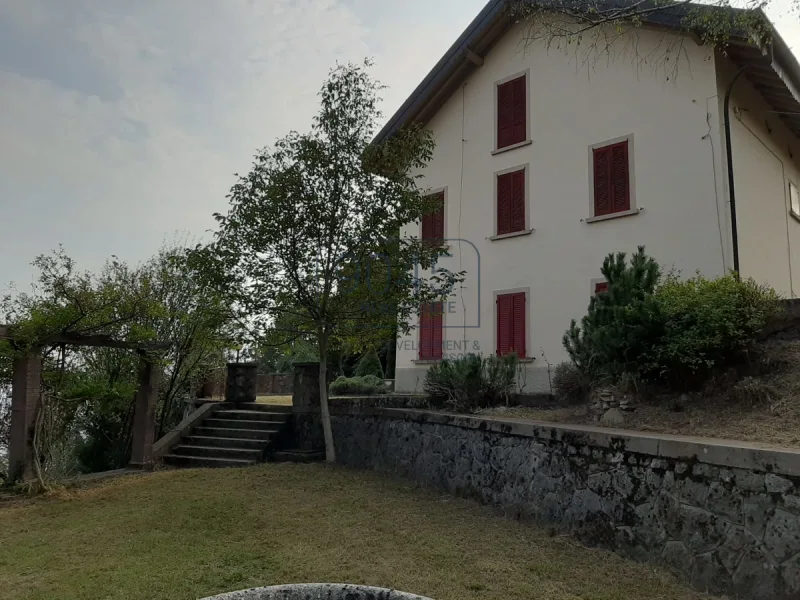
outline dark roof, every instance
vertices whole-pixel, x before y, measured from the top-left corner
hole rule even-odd
[[[513,23],[507,9],[510,0],[490,0],[487,4],[390,119],[376,137],[375,142],[379,143],[392,136],[402,127],[413,122],[426,123],[452,94],[468,74],[478,67],[475,61],[486,55]],[[771,27],[771,41],[763,46],[752,44],[744,37],[733,36],[727,42],[725,53],[739,67],[748,66],[745,75],[775,111],[799,113],[794,115],[781,114],[783,120],[794,134],[800,137],[800,65],[786,43],[775,29]],[[689,10],[699,5],[682,5],[675,8],[665,8],[649,15],[645,21],[652,26],[681,29],[683,21]],[[609,6],[624,3],[629,0],[606,0]],[[768,19],[762,14],[768,24]]]

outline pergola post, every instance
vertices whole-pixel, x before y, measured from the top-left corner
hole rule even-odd
[[[155,417],[158,392],[160,369],[155,368],[155,363],[151,360],[143,357],[140,361],[138,383],[138,389],[136,393],[130,468],[149,469],[152,465],[152,450],[155,432]]]
[[[35,475],[33,463],[34,456],[33,439],[36,418],[41,402],[41,382],[42,360],[41,348],[33,347],[26,354],[16,357],[13,363],[12,396],[9,455],[9,477],[11,481],[31,478]]]

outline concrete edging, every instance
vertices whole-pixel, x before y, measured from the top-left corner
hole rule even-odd
[[[212,401],[202,405],[181,421],[177,427],[163,436],[153,445],[152,456],[154,460],[160,458],[169,452],[173,447],[179,443],[189,430],[200,422],[217,407],[221,406],[222,403]]]
[[[800,477],[800,450],[787,449],[749,442],[664,434],[656,434],[582,425],[569,425],[530,420],[517,420],[406,409],[361,407],[360,410],[334,411],[338,415],[367,416],[407,420],[477,430],[505,435],[533,438],[546,442],[557,441],[612,449],[624,447],[627,451],[668,459],[700,462],[730,468],[748,469]]]

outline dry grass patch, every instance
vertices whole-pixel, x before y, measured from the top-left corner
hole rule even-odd
[[[756,442],[783,447],[800,448],[800,348],[800,341],[794,340],[771,339],[760,346],[751,363],[743,367],[743,375],[732,370],[709,381],[701,393],[689,394],[662,394],[642,401],[633,412],[627,414],[625,428],[634,430]],[[504,408],[486,409],[479,414],[498,417],[575,424],[601,425],[590,418],[586,404],[552,409]]]
[[[263,396],[258,396],[256,402],[262,404],[287,405],[292,405],[292,395],[261,395]]]
[[[688,589],[662,570],[626,560],[609,552],[584,548],[565,537],[550,537],[545,528],[523,526],[474,503],[430,493],[378,475],[318,465],[267,464],[245,469],[168,471],[113,480],[103,484],[21,504],[0,504],[0,587],[6,600],[82,599],[187,600],[246,587],[292,582],[348,582],[398,588],[443,600],[495,599],[696,600],[708,597]]]

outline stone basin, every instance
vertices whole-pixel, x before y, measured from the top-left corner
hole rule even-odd
[[[404,592],[382,588],[345,584],[313,583],[311,584],[291,584],[249,589],[225,593],[201,600],[433,600],[421,596]]]

